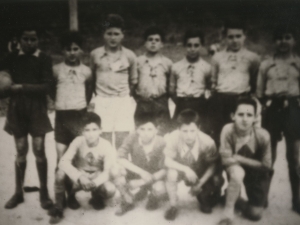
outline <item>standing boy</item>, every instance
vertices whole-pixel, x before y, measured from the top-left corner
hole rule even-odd
[[[113,138],[113,132],[115,135],[115,141],[113,144],[117,149],[121,144],[124,139],[134,127],[134,111],[133,100],[130,96],[133,92],[134,87],[137,82],[137,72],[136,57],[134,53],[121,45],[124,36],[123,32],[124,26],[124,20],[118,15],[111,14],[107,17],[104,29],[104,39],[105,45],[92,51],[91,54],[91,67],[95,80],[95,90],[96,96],[92,101],[95,105],[95,112],[100,115],[103,121],[103,137],[112,142]]]
[[[65,154],[62,157],[59,163],[59,167],[73,182],[73,193],[80,190],[91,191],[92,197],[89,202],[93,207],[94,209],[99,210],[105,208],[105,199],[113,197],[115,192],[115,186],[109,181],[111,170],[116,161],[116,152],[110,143],[106,140],[100,137],[101,131],[101,118],[96,114],[88,111],[82,119],[82,136],[78,136],[73,140]],[[59,214],[56,215],[56,224],[62,217],[62,208]]]
[[[14,83],[9,90],[11,96],[8,109],[6,124],[4,129],[10,134],[14,136],[17,151],[15,165],[16,190],[12,198],[6,203],[5,208],[10,209],[15,207],[24,201],[23,194],[23,185],[26,167],[26,158],[28,151],[28,134],[32,135],[32,147],[36,160],[36,164],[40,185],[40,200],[42,208],[47,209],[52,206],[52,202],[49,198],[47,184],[47,161],[45,153],[45,134],[53,130],[47,114],[47,101],[46,96],[51,86],[53,78],[52,71],[52,59],[38,49],[39,38],[37,29],[29,27],[21,30],[19,38],[21,47],[19,51],[12,52],[4,61],[0,63],[0,70],[8,69]]]
[[[137,130],[126,138],[118,151],[119,159],[119,164],[127,170],[123,172],[123,176],[116,179],[116,186],[124,189],[124,187],[128,181],[128,186],[134,189],[140,188],[139,192],[135,195],[135,200],[141,200],[148,196],[148,191],[151,192],[148,198],[146,209],[151,210],[155,210],[158,206],[160,200],[166,193],[164,180],[166,173],[164,166],[164,156],[163,152],[165,147],[165,143],[162,137],[157,135],[157,125],[155,115],[146,112],[145,114],[141,115],[137,124]],[[121,207],[117,214],[121,215],[128,211],[130,204],[122,203]]]
[[[63,53],[65,58],[64,62],[58,64],[53,67],[55,82],[55,86],[53,91],[54,96],[52,96],[55,101],[56,116],[55,119],[55,135],[57,155],[57,163],[66,151],[73,139],[79,135],[81,131],[81,120],[86,112],[86,109],[92,95],[92,74],[90,69],[82,63],[80,59],[82,52],[82,37],[76,32],[69,32],[62,37],[61,44],[63,49]],[[56,207],[62,210],[65,202],[65,189],[68,193],[68,206],[73,209],[77,209],[79,205],[75,197],[75,193],[70,193],[71,189],[69,180],[65,179],[65,173],[57,167],[55,175],[55,188],[54,186]]]
[[[246,38],[245,29],[241,23],[236,22],[232,22],[227,24],[224,31],[226,36],[227,48],[222,51],[215,54],[212,59],[212,88],[214,95],[212,96],[210,109],[211,115],[210,122],[213,134],[212,135],[218,146],[220,133],[223,126],[231,121],[230,115],[234,107],[239,96],[248,95],[255,92],[256,78],[260,60],[258,55],[248,50],[243,46]]]
[[[137,103],[135,114],[135,123],[137,123],[141,116],[142,117],[144,113],[154,113],[159,125],[158,129],[160,135],[164,135],[169,129],[170,123],[170,114],[168,104],[168,86],[172,61],[161,54],[160,51],[163,46],[164,39],[164,35],[163,31],[156,27],[151,27],[146,30],[144,36],[145,41],[146,53],[138,58],[138,82],[136,87],[135,96]]]
[[[300,176],[299,172],[300,166],[300,108],[299,97],[300,93],[299,89],[300,69],[300,58],[294,54],[293,50],[296,43],[295,36],[295,32],[292,27],[279,26],[274,33],[274,38],[276,50],[275,54],[270,58],[263,61],[260,67],[257,83],[257,97],[261,100],[262,104],[265,108],[265,112],[263,113],[262,126],[268,130],[271,136],[272,156],[272,166],[276,159],[276,152],[277,144],[281,139],[281,134],[283,131],[285,138],[287,151],[286,154],[288,163],[290,180],[292,189],[292,204],[293,210],[300,214]]]
[[[206,119],[206,105],[205,92],[210,89],[211,71],[211,66],[205,61],[200,57],[200,52],[201,48],[204,43],[204,34],[199,30],[195,29],[193,30],[188,30],[184,37],[184,44],[186,48],[186,57],[172,66],[172,70],[170,80],[170,94],[176,106],[174,117],[175,121],[181,111],[189,108],[195,110],[199,115],[199,121],[204,131],[204,127]]]
[[[167,168],[167,176],[166,185],[171,207],[166,212],[164,217],[168,220],[174,220],[178,213],[177,204],[178,200],[177,191],[177,181],[184,180],[187,186],[191,186],[191,194],[195,195],[200,204],[200,210],[205,213],[212,213],[212,207],[218,202],[221,192],[221,188],[223,184],[223,180],[220,165],[218,162],[219,154],[213,140],[206,134],[199,130],[198,125],[199,116],[195,111],[188,109],[183,111],[179,114],[177,119],[178,123],[178,130],[172,132],[169,137],[165,151],[165,165]]]
[[[245,209],[244,214],[250,219],[256,221],[261,219],[265,204],[266,205],[268,189],[270,181],[271,161],[271,147],[270,138],[268,132],[262,128],[254,126],[254,123],[256,119],[256,100],[249,98],[241,98],[238,101],[232,115],[233,122],[224,126],[221,135],[221,142],[220,151],[222,162],[228,177],[228,185],[226,193],[226,201],[223,219],[219,223],[219,225],[229,225],[233,224],[234,214],[234,207],[240,195],[241,187],[243,183],[244,183],[248,199],[248,203]]]

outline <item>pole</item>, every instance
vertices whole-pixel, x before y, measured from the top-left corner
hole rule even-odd
[[[69,8],[70,24],[70,30],[73,31],[78,31],[78,19],[77,4],[77,0],[69,0]]]

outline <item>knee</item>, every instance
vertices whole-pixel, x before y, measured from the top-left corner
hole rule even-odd
[[[152,192],[155,197],[159,198],[163,196],[165,193],[166,195],[166,190],[165,185],[163,181],[161,181],[154,183],[152,186]]]
[[[247,211],[246,209],[246,214],[247,218],[253,221],[259,221],[262,217],[263,212],[264,208],[262,207],[248,206]]]
[[[55,181],[57,182],[64,183],[65,177],[65,173],[61,170],[58,168],[56,168],[55,177]]]
[[[114,185],[112,183],[108,182],[104,184],[104,196],[105,198],[109,198],[113,197],[116,191],[116,189]]]
[[[116,179],[120,177],[126,176],[126,171],[122,166],[118,165],[115,165],[111,168],[110,172],[110,176],[112,179]]]
[[[229,173],[230,182],[232,182],[240,184],[243,182],[245,176],[245,172],[243,168],[239,166],[235,165],[231,166],[227,169],[228,175]]]
[[[173,182],[177,181],[178,177],[178,171],[173,169],[169,169],[167,172],[167,181],[171,181]]]

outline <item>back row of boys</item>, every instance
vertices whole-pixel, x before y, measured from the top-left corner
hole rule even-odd
[[[241,207],[247,217],[253,220],[260,220],[264,208],[268,205],[267,197],[276,155],[276,146],[283,131],[286,140],[290,179],[292,188],[292,205],[295,212],[300,213],[300,179],[299,175],[300,161],[300,117],[299,94],[300,59],[292,53],[295,42],[295,31],[289,28],[282,27],[274,32],[275,54],[261,63],[258,56],[244,48],[245,32],[243,27],[238,24],[228,24],[225,31],[227,43],[227,49],[214,55],[211,66],[200,57],[200,50],[204,43],[204,35],[197,30],[189,30],[184,37],[187,57],[172,65],[171,61],[160,53],[164,39],[162,31],[156,28],[150,28],[145,33],[146,53],[136,59],[134,53],[120,44],[123,38],[123,19],[117,15],[108,15],[104,34],[105,46],[93,50],[91,54],[91,69],[80,62],[82,40],[78,33],[70,33],[61,38],[65,61],[52,67],[50,58],[38,49],[38,34],[34,28],[24,28],[20,34],[21,49],[8,55],[0,64],[0,70],[8,69],[15,84],[1,92],[2,96],[10,96],[10,100],[5,130],[14,136],[17,150],[15,166],[16,192],[4,207],[10,209],[23,202],[23,186],[28,148],[28,133],[32,136],[33,147],[40,183],[40,202],[43,209],[50,209],[51,223],[58,223],[63,216],[63,210],[66,205],[73,209],[80,207],[74,195],[79,190],[92,191],[90,203],[95,209],[104,209],[104,199],[113,195],[116,185],[123,199],[117,212],[120,216],[134,207],[134,200],[144,199],[150,190],[147,209],[156,209],[163,194],[168,193],[170,207],[165,214],[165,219],[172,220],[177,216],[177,182],[183,179],[197,198],[202,212],[209,213],[220,198],[223,181],[219,158],[228,175],[229,181],[226,193],[224,217],[219,224],[232,224],[235,204],[239,198],[241,185],[244,181],[248,198],[247,207]],[[55,138],[59,165],[56,171],[54,207],[48,195],[47,182],[47,161],[44,148],[45,134],[52,129],[47,113],[46,96],[48,92],[55,101],[56,114],[55,121]],[[257,115],[256,102],[248,96],[255,93],[264,107],[262,126],[269,131],[253,126]],[[170,96],[176,105],[174,120],[171,124],[168,102]],[[172,132],[165,143],[164,139],[156,134],[163,135],[171,131],[175,120],[178,129]],[[114,152],[111,143],[118,149],[119,167],[114,164]],[[141,188],[133,199],[129,188]],[[137,106],[134,113],[131,96],[136,100]],[[95,113],[87,112],[88,105],[92,105]],[[128,136],[130,130],[134,129],[134,118],[137,131]],[[69,194],[66,200],[65,191]]]

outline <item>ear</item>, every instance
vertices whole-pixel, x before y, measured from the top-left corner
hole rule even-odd
[[[231,116],[231,120],[234,121],[235,121],[235,115],[236,114],[232,113],[229,115]]]

